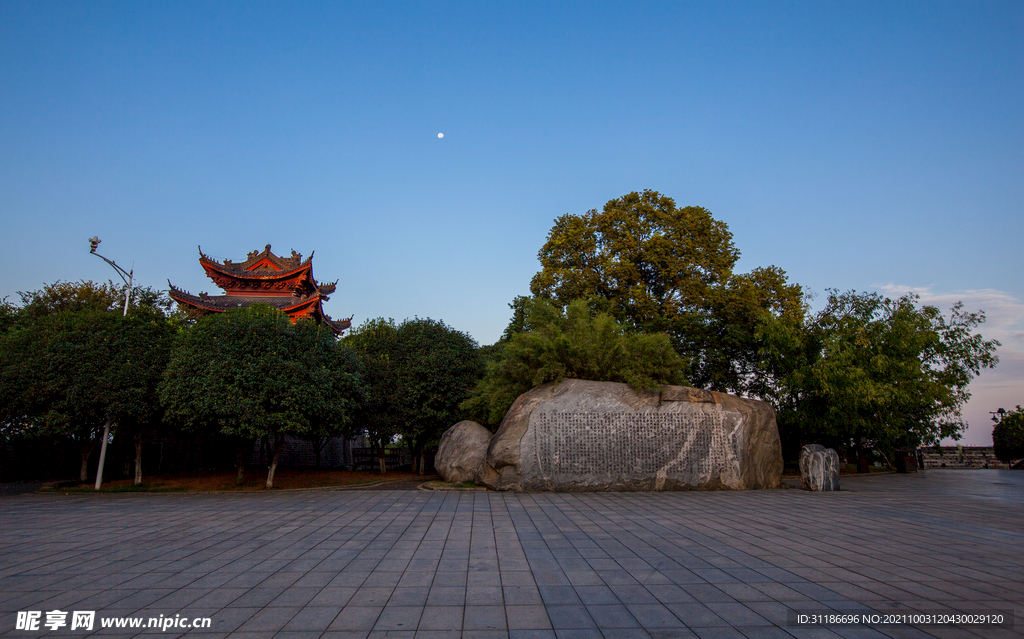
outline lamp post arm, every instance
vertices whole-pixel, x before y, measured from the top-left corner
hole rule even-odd
[[[103,256],[98,253],[93,251],[92,254],[102,259],[114,268],[125,283],[129,284],[132,274],[126,271],[115,263],[115,262]]]
[[[113,261],[101,255],[94,250],[91,253],[102,259],[114,268],[126,285],[127,288],[123,313],[126,316],[130,300],[133,276],[133,269],[127,272]]]

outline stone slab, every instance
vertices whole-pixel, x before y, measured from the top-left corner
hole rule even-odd
[[[97,617],[210,616],[213,628],[190,636],[363,638],[393,636],[519,639],[593,630],[607,637],[911,637],[1019,637],[1024,609],[1024,532],[1019,521],[1024,502],[1024,473],[1004,470],[929,470],[911,475],[859,476],[840,492],[812,493],[800,490],[636,493],[440,493],[412,490],[376,491],[314,491],[213,494],[20,495],[0,498],[0,637],[85,636],[67,629],[33,632],[14,629],[18,611],[95,610]],[[788,620],[791,611],[900,611],[1014,611],[1014,627],[862,626],[793,627]],[[256,595],[287,600],[297,588],[319,591],[308,603],[277,606],[253,602]],[[449,589],[437,604],[406,591],[412,588]],[[506,628],[497,609],[497,583],[501,583]],[[477,589],[495,602],[473,609]],[[142,630],[118,636],[181,635]],[[598,583],[573,584],[584,573],[594,575]],[[484,561],[490,568],[474,571],[471,561]],[[192,597],[210,589],[219,596]]]

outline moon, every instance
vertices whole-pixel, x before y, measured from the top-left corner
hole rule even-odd
[[[442,133],[438,133],[437,136],[439,139],[444,137],[444,134]]]

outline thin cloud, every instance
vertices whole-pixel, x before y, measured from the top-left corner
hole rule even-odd
[[[966,311],[984,311],[986,322],[979,329],[986,338],[999,340],[1002,344],[1000,351],[1016,351],[1024,353],[1024,302],[1010,294],[996,289],[978,289],[948,292],[936,292],[930,287],[916,287],[897,284],[886,284],[875,287],[882,293],[891,297],[897,297],[910,292],[918,295],[922,304],[936,306],[945,312],[956,302],[963,302]]]

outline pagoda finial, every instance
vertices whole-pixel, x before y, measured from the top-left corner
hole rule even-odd
[[[270,253],[271,249],[271,244],[267,243],[265,247],[265,251],[268,253]]]

